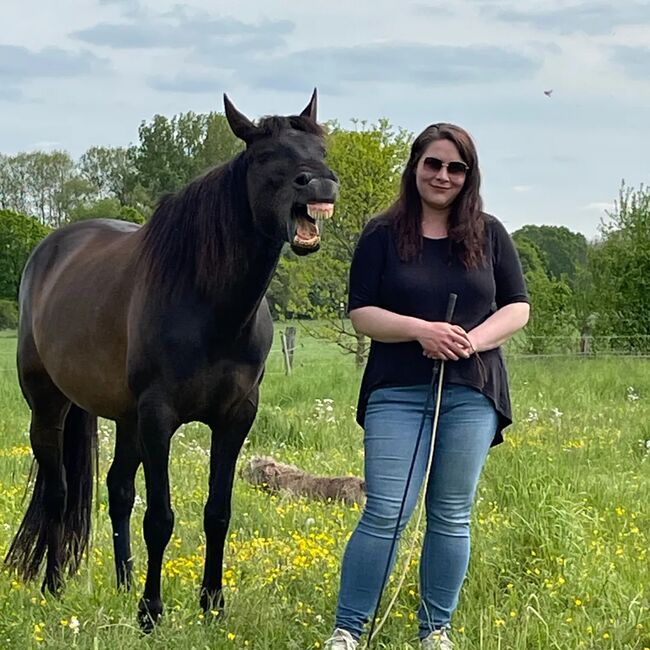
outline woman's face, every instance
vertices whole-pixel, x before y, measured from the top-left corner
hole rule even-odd
[[[460,192],[465,182],[467,168],[455,144],[446,138],[431,142],[426,148],[418,161],[415,172],[416,178],[416,185],[423,204],[435,210],[443,210],[449,208]]]

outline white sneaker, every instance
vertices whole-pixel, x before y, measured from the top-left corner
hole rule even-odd
[[[448,635],[446,628],[443,627],[430,633],[428,636],[421,640],[421,650],[453,650],[453,644]]]
[[[340,628],[336,628],[331,638],[325,642],[325,650],[355,650],[358,645],[358,641],[356,641],[348,631]]]

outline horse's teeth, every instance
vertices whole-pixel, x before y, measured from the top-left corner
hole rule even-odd
[[[333,208],[317,208],[314,206],[307,205],[307,212],[310,217],[316,219],[326,219],[330,217],[333,212]]]

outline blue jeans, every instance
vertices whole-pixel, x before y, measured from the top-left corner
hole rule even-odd
[[[449,625],[468,567],[470,550],[469,535],[470,514],[481,470],[497,427],[497,414],[492,402],[477,390],[458,384],[444,384],[440,416],[430,477],[426,491],[426,531],[420,559],[420,589],[421,605],[418,613],[420,638],[441,627]],[[344,555],[335,627],[347,630],[358,639],[376,606],[413,454],[429,385],[377,389],[370,395],[365,418],[365,472],[367,499],[361,519],[349,541]],[[399,534],[403,531],[415,507],[426,469],[431,440],[433,398],[425,423],[402,518],[399,524]]]

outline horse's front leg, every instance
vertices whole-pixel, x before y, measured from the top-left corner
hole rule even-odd
[[[118,587],[131,588],[133,560],[131,554],[130,531],[130,520],[135,498],[135,476],[141,461],[140,448],[137,437],[137,428],[134,422],[123,420],[117,422],[116,443],[114,458],[108,473],[107,479],[109,503],[109,514],[112,521],[114,553]]]
[[[200,603],[205,612],[212,610],[222,611],[224,604],[222,589],[222,571],[224,547],[231,515],[231,497],[237,458],[243,443],[254,421],[258,403],[258,390],[256,389],[244,402],[233,416],[226,421],[217,423],[212,431],[210,463],[209,495],[204,511],[204,526],[206,538],[206,552],[204,576],[201,590]]]
[[[147,505],[143,523],[143,530],[148,556],[147,572],[144,593],[139,603],[138,620],[143,631],[151,631],[163,612],[163,605],[161,595],[161,572],[163,555],[172,533],[174,521],[174,514],[171,507],[169,476],[169,454],[171,437],[177,426],[178,422],[171,409],[159,399],[139,403],[138,412],[138,431],[145,477]]]

